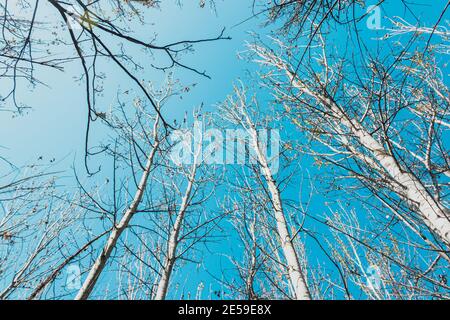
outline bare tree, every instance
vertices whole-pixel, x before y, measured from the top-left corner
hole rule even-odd
[[[331,210],[331,214],[325,219],[333,236],[326,243],[335,250],[330,251],[341,268],[348,286],[353,285],[361,289],[360,295],[354,290],[353,295],[358,298],[365,298],[382,300],[443,299],[448,299],[447,270],[448,262],[438,253],[428,250],[420,244],[420,239],[403,224],[392,225],[390,233],[382,232],[386,227],[386,222],[392,224],[390,220],[384,218],[384,221],[368,210],[363,219],[353,210],[348,210],[340,203],[338,210]],[[339,284],[335,287],[339,289]]]
[[[269,197],[272,210],[276,225],[277,238],[283,251],[284,258],[286,261],[290,284],[292,287],[295,299],[304,300],[310,300],[311,296],[306,282],[306,278],[297,252],[294,247],[293,240],[286,218],[281,197],[281,193],[270,164],[271,159],[267,156],[265,141],[258,135],[256,120],[251,119],[249,109],[251,108],[247,102],[245,90],[236,88],[234,92],[235,96],[229,96],[222,110],[227,120],[241,127],[249,137],[250,148],[252,151],[251,157],[255,159],[261,172],[260,180],[264,182],[267,188],[267,196]],[[279,155],[274,156],[279,158]]]
[[[133,48],[141,48],[150,56],[156,56],[161,59],[151,65],[154,70],[166,70],[176,67],[183,68],[205,77],[209,77],[206,73],[183,63],[180,59],[182,53],[192,51],[197,44],[230,38],[224,36],[224,29],[216,37],[191,40],[182,40],[160,45],[155,43],[155,38],[143,39],[137,36],[128,25],[128,21],[145,25],[145,10],[158,5],[159,1],[139,1],[146,6],[144,10],[140,10],[132,2],[121,0],[104,0],[100,1],[82,0],[61,1],[55,0],[38,0],[30,1],[20,0],[15,3],[9,0],[3,0],[0,4],[2,33],[0,40],[0,62],[1,78],[7,81],[10,86],[4,86],[0,97],[1,101],[11,100],[18,112],[27,107],[18,100],[18,93],[22,85],[27,82],[34,86],[41,84],[39,77],[41,68],[48,68],[63,71],[65,64],[75,61],[81,65],[82,75],[80,80],[84,82],[87,111],[86,142],[85,140],[86,169],[90,173],[87,161],[89,154],[89,134],[91,122],[100,118],[104,111],[98,108],[96,103],[98,95],[103,91],[102,82],[110,70],[102,70],[101,60],[110,62],[108,69],[113,65],[128,78],[140,90],[154,110],[160,117],[159,121],[165,126],[170,126],[160,112],[154,99],[148,94],[142,81],[137,74],[145,69],[142,63],[132,54]],[[55,17],[53,34],[50,39],[44,31],[44,19],[48,11]],[[59,45],[68,48],[56,54]],[[20,10],[21,16],[17,15]]]
[[[393,221],[401,221],[409,231],[440,257],[444,264],[448,262],[450,222],[447,195],[448,152],[445,148],[446,129],[448,102],[443,93],[448,90],[439,76],[439,68],[432,54],[409,53],[407,48],[401,48],[399,53],[392,54],[392,60],[373,59],[359,67],[361,71],[354,77],[349,70],[353,68],[343,59],[334,59],[325,49],[325,40],[321,36],[310,53],[312,57],[311,64],[304,64],[300,70],[295,71],[296,62],[290,62],[293,53],[291,47],[280,44],[278,53],[258,45],[252,47],[260,63],[274,69],[266,75],[267,82],[277,95],[278,102],[283,105],[286,113],[301,130],[306,133],[312,144],[303,146],[303,150],[315,157],[317,165],[328,164],[337,169],[333,173],[346,172],[336,177],[329,185],[334,189],[345,189],[358,196],[361,202],[368,203],[383,216],[388,212],[393,215]],[[440,298],[439,280],[431,279],[439,288],[422,288],[425,295],[435,291]],[[406,276],[412,278],[419,274],[404,264],[402,269]],[[349,188],[341,181],[344,177],[358,183]],[[385,293],[372,291],[374,298],[390,298]],[[416,241],[408,237],[409,250],[415,251]],[[369,191],[373,196],[369,200],[363,190]],[[384,229],[393,231],[392,222]],[[391,247],[397,247],[396,240],[392,240]],[[418,293],[420,289],[408,291]],[[406,258],[397,257],[401,262]]]
[[[241,246],[238,251],[234,250],[228,257],[233,265],[238,277],[231,275],[220,282],[230,290],[230,296],[235,299],[247,299],[251,300],[266,299],[290,299],[296,296],[290,283],[286,265],[284,261],[283,254],[280,250],[280,242],[276,232],[276,224],[272,216],[271,204],[264,189],[251,183],[251,178],[240,180],[234,197],[224,204],[224,210],[228,210],[229,219],[237,233],[239,242]],[[305,254],[296,245],[296,250],[304,261]],[[304,263],[301,270],[306,270]],[[294,239],[293,244],[299,243]],[[227,274],[226,269],[222,273]]]
[[[441,109],[446,109],[448,102],[432,91],[425,91],[416,87],[424,81],[414,73],[429,72],[427,76],[433,76],[433,83],[437,81],[437,69],[432,60],[427,59],[427,70],[419,63],[415,62],[416,56],[419,60],[426,57],[414,55],[406,56],[413,66],[405,66],[394,61],[394,65],[386,66],[377,61],[372,61],[368,63],[365,75],[371,87],[346,82],[343,63],[331,64],[322,45],[316,54],[317,65],[321,67],[320,71],[315,71],[311,65],[302,70],[308,77],[296,73],[285,59],[272,51],[256,45],[253,49],[260,59],[261,63],[275,68],[282,73],[272,78],[274,87],[286,109],[291,113],[294,123],[307,132],[311,138],[318,141],[328,148],[328,152],[314,152],[314,154],[346,170],[376,194],[381,188],[386,188],[402,200],[433,233],[448,247],[449,243],[450,225],[447,205],[441,194],[446,185],[441,179],[448,170],[447,154],[440,139],[445,135],[443,127],[437,124],[435,119],[445,116]],[[400,118],[401,112],[412,108],[422,110],[426,105],[427,115],[413,113],[406,124]],[[403,49],[396,61],[407,54]],[[405,136],[414,134],[415,142]],[[412,216],[403,216],[408,222]]]
[[[136,180],[136,190],[132,199],[124,213],[118,220],[116,202],[114,200],[113,217],[113,225],[107,241],[104,245],[98,257],[90,268],[89,272],[75,299],[87,299],[91,293],[98,279],[117,244],[117,242],[122,234],[129,226],[131,220],[136,214],[142,202],[148,183],[149,178],[156,165],[156,161],[157,153],[161,151],[161,144],[166,138],[167,133],[161,133],[161,120],[158,112],[153,120],[152,129],[149,133],[144,124],[144,119],[151,120],[152,116],[143,110],[140,101],[136,100],[137,112],[141,118],[137,119],[133,125],[126,117],[123,123],[119,122],[119,118],[108,120],[105,115],[104,120],[119,130],[122,139],[129,144],[130,151],[134,150],[138,168],[141,172],[139,180]],[[172,90],[170,85],[166,90],[160,93],[158,98],[155,97],[157,107],[159,111],[166,99],[172,95]],[[140,140],[146,142],[147,146],[147,150],[140,147]],[[141,161],[143,154],[146,161],[144,166]],[[92,199],[97,206],[101,207],[96,200]],[[135,169],[132,167],[133,176],[135,176]],[[131,154],[129,161],[133,161],[133,157]],[[115,159],[120,154],[114,154]],[[136,132],[136,128],[142,130]],[[114,197],[116,192],[114,189]]]
[[[198,147],[194,147],[194,151],[184,143],[186,138],[192,144],[192,133],[187,127],[187,118],[183,122],[183,128],[173,131],[163,126],[158,113],[153,113],[141,98],[132,99],[136,109],[134,116],[130,116],[125,109],[125,103],[119,97],[119,110],[109,112],[103,116],[103,121],[117,133],[117,137],[108,145],[100,146],[100,150],[107,150],[114,161],[112,177],[106,178],[112,182],[112,196],[101,196],[89,191],[81,185],[82,191],[90,199],[89,204],[79,204],[93,213],[92,219],[99,221],[110,221],[113,226],[105,228],[109,234],[107,242],[99,249],[100,252],[89,269],[83,284],[75,299],[85,299],[89,298],[97,282],[107,265],[119,263],[120,289],[119,296],[127,298],[138,297],[164,299],[167,295],[175,264],[178,260],[194,261],[194,257],[185,258],[187,252],[191,251],[197,244],[206,241],[207,236],[218,222],[219,217],[210,216],[202,206],[214,192],[214,168],[200,170],[201,160]],[[171,98],[185,92],[186,88],[176,89],[177,85],[169,76],[166,88],[158,89],[148,88],[158,107],[162,108]],[[193,156],[184,162],[178,159],[179,144],[186,148],[184,157]],[[130,265],[130,260],[123,258],[132,256],[136,267]],[[152,274],[150,278],[143,278],[143,276]],[[129,100],[129,94],[124,94],[125,98]]]
[[[180,239],[180,234],[188,208],[192,200],[192,195],[198,166],[200,165],[200,159],[199,148],[195,148],[197,150],[193,156],[193,163],[190,171],[187,176],[187,185],[181,200],[181,203],[177,212],[173,228],[169,233],[169,237],[167,245],[167,251],[164,264],[162,269],[155,296],[155,300],[162,300],[166,297],[170,279],[175,262],[177,258],[177,249]]]
[[[77,245],[77,241],[83,237],[83,231],[79,223],[82,212],[71,203],[73,199],[68,195],[61,194],[57,187],[56,173],[46,172],[38,167],[31,166],[23,169],[12,181],[4,185],[1,189],[0,241],[1,251],[0,257],[1,265],[0,299],[14,298],[19,299],[25,298],[34,287],[44,278],[55,272],[55,266],[61,263],[66,259],[64,255]]]

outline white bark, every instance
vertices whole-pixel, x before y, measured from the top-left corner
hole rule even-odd
[[[90,269],[89,273],[82,286],[76,295],[75,300],[83,300],[88,299],[96,283],[112,253],[120,236],[128,226],[132,218],[136,212],[142,200],[145,190],[150,172],[153,166],[154,158],[160,143],[157,137],[157,132],[158,120],[155,121],[154,132],[155,141],[152,149],[147,159],[147,163],[143,172],[135,195],[131,204],[117,225],[114,225],[109,237],[100,254]]]
[[[270,200],[272,204],[278,237],[279,237],[284,257],[286,261],[291,288],[297,300],[311,300],[311,295],[307,285],[306,278],[302,270],[298,255],[294,247],[293,240],[288,229],[288,224],[284,214],[280,191],[273,176],[267,156],[263,149],[265,150],[260,141],[254,124],[247,111],[247,106],[245,92],[237,89],[235,91],[238,101],[236,102],[230,97],[229,102],[224,111],[226,117],[232,122],[241,125],[247,132],[250,138],[250,142],[253,153],[260,167],[262,174],[265,178],[270,195]]]
[[[257,133],[255,129],[251,127],[250,131],[253,147],[256,153],[258,161],[261,167],[261,170],[266,180],[268,188],[271,198],[278,235],[280,239],[282,248],[287,264],[290,283],[293,291],[297,300],[311,300],[311,296],[307,285],[305,277],[302,271],[301,265],[294,247],[285,216],[284,215],[280,192],[273,177],[267,158],[261,148]]]
[[[255,226],[256,222],[256,216],[252,222],[250,226],[249,231],[251,239],[251,247],[249,248],[250,252],[250,265],[248,269],[248,274],[246,280],[246,290],[248,297],[248,299],[253,300],[257,298],[254,289],[254,282],[257,270],[257,251]]]
[[[405,198],[412,204],[416,206],[424,222],[446,245],[450,246],[450,223],[448,215],[448,210],[430,194],[420,180],[411,173],[402,169],[396,160],[364,127],[358,120],[349,118],[345,112],[333,101],[329,98],[319,93],[311,91],[308,87],[298,80],[290,70],[285,65],[283,67],[292,83],[292,84],[302,92],[329,108],[330,110],[339,121],[338,125],[343,125],[357,138],[359,142],[380,164],[388,175],[396,182],[404,188],[404,192],[398,192],[401,197]]]
[[[185,191],[173,228],[170,234],[168,243],[167,254],[162,272],[161,273],[161,277],[158,283],[157,290],[155,296],[155,300],[164,300],[167,294],[167,292],[174,265],[176,260],[176,255],[177,247],[179,243],[179,236],[185,216],[186,211],[189,205],[197,168],[197,160],[194,160],[192,171],[188,178],[188,184]]]
[[[66,259],[55,268],[51,274],[46,277],[41,281],[39,283],[26,300],[33,300],[39,297],[48,285],[50,285],[66,266],[84,251],[96,241],[106,233],[103,233],[88,242],[79,249],[72,255]]]

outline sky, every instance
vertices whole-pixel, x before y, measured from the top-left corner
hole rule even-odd
[[[217,106],[232,91],[233,85],[239,79],[248,79],[250,72],[257,81],[258,66],[239,57],[246,49],[246,41],[252,41],[253,31],[264,38],[271,35],[276,26],[262,27],[263,19],[253,18],[246,21],[252,14],[251,5],[254,0],[230,0],[218,1],[216,11],[206,7],[202,9],[198,7],[198,0],[186,1],[181,7],[176,5],[174,1],[164,1],[160,10],[153,9],[148,10],[147,19],[153,23],[135,31],[142,37],[151,37],[156,34],[159,43],[167,43],[184,39],[195,39],[217,36],[224,27],[226,35],[233,39],[201,44],[195,47],[195,52],[185,54],[182,58],[183,62],[200,70],[205,70],[212,79],[206,79],[187,70],[174,69],[174,77],[187,84],[197,84],[193,89],[181,99],[170,102],[166,111],[169,118],[180,119],[188,112],[203,104],[206,110],[215,111]],[[86,118],[86,108],[83,85],[74,79],[79,76],[79,64],[74,62],[66,65],[65,72],[54,71],[46,69],[41,70],[39,78],[46,86],[40,85],[35,88],[23,84],[19,90],[20,101],[33,107],[23,115],[14,115],[8,112],[0,112],[0,155],[19,167],[37,163],[48,164],[52,162],[55,169],[63,170],[70,176],[73,165],[81,174],[85,174],[83,165]],[[183,275],[190,274],[187,289],[193,296],[199,283],[204,282],[206,289],[211,285],[218,289],[217,283],[205,270],[217,275],[221,270],[231,267],[226,257],[230,250],[230,241],[213,246],[215,253],[207,256],[202,266],[189,265],[176,281],[184,281]],[[125,90],[132,86],[120,70],[108,70],[108,75],[104,82],[104,91],[97,104],[100,109],[106,110],[115,103],[116,92]],[[423,1],[423,6],[418,6],[414,9],[423,24],[433,25],[446,1],[439,0],[430,5],[430,1]],[[414,19],[398,1],[390,0],[382,8],[382,14],[391,16],[396,15],[410,19]],[[366,38],[369,50],[377,50],[379,42],[374,40],[384,31],[369,30],[364,20],[359,24],[362,36]],[[55,20],[55,13],[46,7],[46,20],[42,29],[38,32],[41,37],[52,37],[47,31]],[[312,159],[302,158],[300,173],[313,175],[322,169],[312,166]],[[345,50],[350,44],[342,30],[337,30],[333,35],[339,50]],[[105,138],[107,134],[99,123],[94,123],[91,135],[93,144]],[[311,210],[320,215],[326,210],[324,203],[326,199],[321,195],[315,195]],[[147,62],[144,78],[160,82],[164,74],[149,67],[152,61]],[[285,197],[295,199],[299,198],[299,180],[286,192]],[[258,91],[261,101],[270,102],[270,92]],[[323,255],[315,251],[312,243],[310,259],[322,259]],[[388,24],[388,19],[381,18],[382,28]],[[0,90],[7,84],[0,78]],[[71,178],[67,178],[67,184],[71,185]],[[107,167],[111,164],[100,164]],[[136,55],[142,54],[137,50]]]
[[[175,70],[175,76],[185,83],[199,83],[184,100],[170,108],[170,116],[183,117],[185,110],[202,104],[209,106],[221,101],[231,90],[233,81],[243,74],[245,66],[236,58],[237,52],[244,49],[244,42],[248,37],[247,31],[251,31],[255,27],[255,23],[249,23],[235,28],[231,27],[247,18],[252,12],[240,1],[231,0],[218,8],[217,14],[208,8],[200,9],[195,1],[185,4],[181,8],[170,1],[163,4],[161,10],[151,10],[150,21],[155,20],[154,25],[143,28],[142,34],[156,35],[161,43],[190,39],[208,38],[217,36],[223,27],[227,27],[226,34],[232,37],[231,41],[226,40],[199,45],[194,53],[186,55],[183,59],[186,63],[208,72],[212,76],[210,80],[183,70]],[[3,155],[19,166],[34,162],[39,156],[44,155],[49,159],[62,159],[67,156],[76,154],[82,157],[84,133],[86,113],[83,85],[73,80],[79,76],[79,64],[68,64],[64,73],[48,70],[42,70],[39,79],[47,85],[33,89],[28,86],[20,87],[20,97],[23,103],[34,106],[25,116],[13,117],[9,114],[2,114],[3,121],[0,130],[0,136],[9,138],[1,140],[1,145],[6,149]],[[123,81],[126,76],[114,69],[106,81],[104,97],[99,103],[107,106],[115,102],[116,92],[129,84]],[[155,70],[150,70],[146,78],[158,80],[164,77],[163,73]],[[48,24],[55,19],[52,11],[48,16]],[[236,7],[243,9],[237,11]]]
[[[258,69],[255,65],[237,57],[246,51],[246,42],[252,42],[252,33],[256,33],[264,38],[269,36],[275,26],[262,27],[263,19],[254,18],[246,20],[252,16],[251,5],[254,1],[240,0],[217,1],[217,10],[213,11],[206,7],[200,10],[197,1],[187,1],[180,7],[175,5],[175,1],[164,1],[160,10],[149,10],[149,21],[154,21],[152,25],[143,27],[142,34],[157,35],[158,43],[167,43],[184,39],[194,39],[217,36],[222,28],[226,28],[225,34],[233,39],[197,45],[195,52],[186,54],[182,60],[187,64],[206,71],[212,78],[207,79],[186,70],[174,70],[174,77],[187,84],[198,84],[181,100],[168,107],[168,116],[181,119],[186,111],[202,104],[212,111],[232,90],[233,83],[239,79],[246,78],[249,73]],[[18,116],[3,112],[0,132],[3,155],[18,166],[34,163],[41,154],[50,159],[60,160],[66,157],[82,156],[84,136],[79,134],[85,130],[86,107],[84,108],[85,100],[82,83],[74,80],[79,76],[79,66],[76,62],[65,66],[65,73],[46,69],[39,74],[39,78],[45,85],[32,88],[26,84],[20,87],[19,95],[22,102],[33,107],[24,116]],[[105,82],[105,91],[98,104],[107,107],[115,101],[117,90],[123,90],[130,83],[124,83],[124,76],[119,70],[113,70]],[[420,12],[421,21],[425,24],[429,21],[435,21],[444,1],[439,0],[432,5],[415,6],[415,13]],[[397,1],[386,1],[382,8],[383,15],[393,16],[392,12],[401,17],[413,19]],[[364,38],[376,39],[380,33],[366,28],[363,20],[360,29]],[[51,10],[46,16],[49,26],[42,27],[42,36],[47,36],[55,17]],[[164,73],[152,69],[144,77],[158,81],[164,77]],[[337,31],[333,36],[338,40],[346,37]],[[349,44],[336,41],[338,47],[344,48]],[[379,42],[374,40],[371,46],[375,50]],[[1,78],[0,86],[6,86],[6,82]],[[388,24],[387,20],[383,18],[381,24]]]

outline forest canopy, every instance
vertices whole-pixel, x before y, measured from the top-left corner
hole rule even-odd
[[[450,227],[450,96],[449,86],[450,24],[450,1],[442,0],[424,4],[418,1],[296,0],[269,1],[217,0],[183,1],[117,0],[0,0],[0,300],[70,299],[179,300],[189,299],[284,300],[398,300],[449,299]]]

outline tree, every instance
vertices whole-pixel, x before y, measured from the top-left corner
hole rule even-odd
[[[252,151],[249,157],[254,157],[261,173],[257,180],[263,181],[267,188],[267,196],[270,200],[270,204],[272,208],[272,212],[276,225],[277,238],[282,249],[291,286],[294,294],[294,298],[300,300],[309,300],[311,297],[307,284],[305,274],[302,267],[298,253],[295,249],[293,241],[295,236],[291,235],[285,214],[281,197],[281,193],[270,164],[271,159],[267,157],[266,146],[267,140],[265,140],[257,133],[257,123],[250,117],[249,108],[246,98],[246,93],[244,89],[234,88],[235,97],[229,96],[222,110],[227,120],[243,128],[249,139],[249,147]],[[279,158],[279,155],[274,156]]]
[[[176,150],[180,137],[189,137],[189,130],[183,129],[173,131],[163,126],[158,113],[153,113],[144,100],[134,98],[135,114],[130,117],[125,108],[125,103],[119,101],[119,110],[103,115],[103,121],[115,131],[117,136],[110,144],[101,146],[113,159],[113,176],[106,179],[112,182],[112,198],[98,196],[80,184],[83,194],[90,199],[89,205],[79,204],[93,214],[93,219],[102,221],[109,220],[108,239],[102,247],[93,264],[89,266],[87,275],[75,299],[88,299],[104,269],[115,260],[124,268],[120,273],[121,279],[132,278],[138,279],[137,283],[124,289],[123,295],[127,297],[141,295],[143,288],[147,298],[164,299],[167,294],[175,263],[180,260],[198,243],[203,241],[217,222],[217,217],[211,217],[203,212],[202,205],[214,192],[212,174],[200,168],[201,161],[197,152],[190,149],[185,150],[193,159],[186,162],[178,161]],[[147,89],[155,100],[159,110],[173,97],[181,94],[186,88],[176,89],[178,84],[169,77],[166,86],[160,90],[152,87]],[[142,279],[142,274],[135,274],[127,261],[121,265],[120,256],[130,255],[140,263],[152,270],[152,279]],[[132,195],[131,200],[123,201]]]
[[[176,149],[178,143],[182,143],[188,156],[186,163],[178,159],[180,149],[174,150],[171,157],[174,164],[167,164],[168,171],[165,176],[172,178],[164,183],[164,190],[175,190],[176,194],[172,197],[165,197],[169,215],[169,222],[165,228],[168,238],[164,245],[165,249],[158,282],[154,296],[154,300],[162,300],[166,298],[174,267],[197,243],[206,241],[207,237],[221,219],[221,215],[215,216],[207,213],[207,209],[203,207],[215,191],[215,186],[220,178],[215,172],[215,166],[205,167],[202,151],[203,137],[196,141],[196,130],[201,129],[194,126],[193,131],[182,129],[176,133],[172,143]],[[193,117],[197,119],[201,116],[195,112]],[[184,185],[184,192],[179,189]],[[168,199],[176,199],[175,202]]]
[[[448,262],[437,252],[429,250],[420,244],[421,240],[410,231],[409,227],[403,224],[392,225],[389,233],[383,231],[387,224],[368,209],[364,216],[357,214],[355,210],[348,210],[341,203],[339,209],[331,211],[326,221],[333,236],[326,241],[335,260],[340,266],[348,287],[355,286],[361,290],[359,297],[356,290],[352,290],[352,295],[356,298],[365,298],[381,300],[448,299],[448,288],[446,279]],[[337,284],[336,289],[343,287]]]
[[[1,264],[0,299],[25,299],[41,280],[54,273],[58,264],[64,263],[66,253],[71,251],[72,247],[77,245],[84,235],[82,231],[78,230],[82,212],[72,204],[70,195],[62,193],[58,190],[56,173],[43,170],[37,166],[29,166],[20,172],[14,171],[8,176],[1,179],[10,180],[0,188],[1,199],[0,232],[0,260]],[[42,289],[51,282],[47,281]]]
[[[158,1],[145,1],[146,7],[139,11],[133,3],[122,0],[111,0],[91,1],[73,0],[69,2],[56,0],[40,0],[28,1],[20,0],[12,5],[11,0],[5,0],[0,4],[2,31],[0,42],[0,56],[1,76],[9,85],[4,86],[0,98],[2,102],[10,100],[18,112],[29,107],[22,104],[18,99],[18,92],[23,84],[28,83],[33,86],[40,85],[39,76],[41,69],[48,68],[63,71],[66,64],[75,60],[81,67],[81,79],[84,84],[87,109],[87,120],[85,150],[85,164],[87,172],[91,174],[87,162],[89,154],[89,134],[91,122],[99,119],[104,111],[97,107],[96,101],[103,90],[101,83],[113,66],[141,91],[156,113],[160,112],[154,100],[146,91],[142,80],[137,75],[138,69],[142,75],[145,68],[133,53],[134,48],[142,48],[151,59],[152,54],[160,57],[161,61],[151,64],[153,70],[167,70],[177,67],[189,70],[201,76],[209,77],[206,73],[183,63],[180,58],[183,53],[193,50],[197,44],[230,38],[224,36],[224,29],[216,37],[191,40],[182,40],[160,45],[156,44],[153,38],[142,39],[138,37],[128,23],[129,19],[136,24],[145,24],[145,10],[157,6]],[[54,30],[51,39],[45,39],[40,27],[48,9],[56,17]],[[170,127],[163,116],[159,114],[161,125]],[[101,61],[108,61],[108,70],[102,70]],[[56,54],[60,45],[65,49]],[[20,10],[22,17],[14,13]]]
[[[124,162],[130,161],[131,171],[136,182],[136,190],[132,199],[121,217],[116,216],[119,212],[114,199],[114,205],[112,213],[113,217],[111,232],[98,257],[90,268],[87,276],[75,299],[79,300],[88,298],[92,291],[116,246],[119,239],[122,234],[129,226],[131,219],[136,215],[143,200],[150,176],[151,172],[155,169],[157,155],[162,149],[162,145],[167,137],[167,133],[162,133],[161,126],[160,111],[154,116],[146,112],[141,105],[139,100],[136,100],[136,110],[137,116],[134,123],[130,123],[124,111],[122,111],[125,121],[121,121],[119,117],[114,117],[111,113],[112,119],[108,120],[105,114],[104,119],[108,124],[119,132],[119,139],[122,139],[122,143],[128,144],[128,150],[134,150],[134,155],[130,153],[130,158]],[[157,109],[161,110],[162,106],[166,99],[172,95],[171,87],[160,93],[158,98],[151,98],[156,100]],[[144,119],[147,121],[152,119],[154,117],[151,132],[144,125]],[[115,147],[113,151],[114,163],[121,155]],[[92,196],[88,196],[93,200],[95,206],[107,212]],[[136,177],[135,165],[141,173],[139,180]],[[114,197],[116,196],[116,187],[114,182],[113,189]],[[146,147],[141,147],[140,142],[146,143]],[[143,156],[145,160],[145,165],[141,160]],[[116,164],[114,164],[114,173],[116,170]],[[133,163],[134,158],[137,163]]]
[[[447,185],[443,179],[448,173],[448,157],[443,145],[446,134],[445,128],[436,121],[445,122],[447,102],[441,91],[447,89],[438,78],[439,69],[433,58],[416,52],[408,53],[406,47],[386,61],[378,58],[362,64],[363,72],[355,77],[348,77],[348,66],[342,58],[335,61],[325,50],[324,40],[321,36],[317,43],[317,50],[311,50],[315,60],[296,72],[288,60],[292,54],[290,46],[281,45],[280,54],[258,45],[251,47],[258,57],[258,63],[277,69],[281,74],[270,73],[266,77],[277,94],[279,101],[297,126],[307,133],[309,138],[321,144],[326,149],[309,148],[311,154],[347,172],[350,177],[356,179],[377,198],[383,198],[383,205],[396,210],[399,219],[415,225],[418,221],[440,240],[441,253],[445,255],[450,243],[450,224],[445,197]],[[431,80],[427,83],[423,81],[425,74]]]

